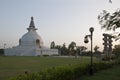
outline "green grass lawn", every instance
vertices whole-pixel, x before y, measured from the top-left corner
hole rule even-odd
[[[66,66],[71,64],[75,65],[73,64],[79,64],[80,62],[81,66],[83,64],[89,64],[90,62],[90,58],[88,57],[81,57],[76,59],[75,57],[70,58],[64,57],[15,57],[17,56],[10,57],[0,56],[0,80],[7,80],[8,78],[17,76],[21,74],[24,74],[26,70],[27,71],[30,73],[38,72],[44,69],[45,69],[58,66]],[[94,74],[94,76],[84,76],[79,79],[82,80],[120,80],[120,64],[119,66],[115,66],[112,68],[105,70],[100,71]],[[96,61],[96,59],[93,60]]]
[[[120,80],[120,65],[116,65],[118,66],[113,66],[115,67],[111,68],[104,70],[100,71],[96,73],[92,76],[84,76],[79,79],[82,80]]]
[[[54,57],[15,57],[17,56],[10,57],[10,56],[8,57],[0,56],[0,80],[5,80],[11,77],[17,76],[21,74],[24,74],[25,71],[28,71],[29,73],[38,72],[41,70],[48,68],[54,67],[57,66],[63,66],[72,64],[76,64],[80,63],[82,66],[82,64],[86,64],[90,63],[90,58],[88,57],[83,57],[77,58],[77,59],[73,57],[74,58],[70,58]]]

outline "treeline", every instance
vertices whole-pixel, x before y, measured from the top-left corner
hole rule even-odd
[[[68,48],[65,43],[61,46],[62,45],[56,45],[54,41],[52,41],[50,47],[52,49],[58,49],[59,53],[59,55],[63,56],[61,55],[65,56],[63,55],[72,56],[80,56],[84,55],[85,56],[89,56],[90,55],[90,51],[86,51],[87,49],[87,47],[83,46],[77,46],[75,42],[73,40],[68,46]],[[94,54],[99,54],[102,52],[98,51],[99,47],[97,46],[95,46],[94,49]]]
[[[59,55],[70,55],[74,56],[77,55],[81,55],[81,53],[86,51],[88,49],[84,46],[76,46],[76,43],[72,41],[68,46],[67,48],[65,42],[62,46],[60,45],[56,45],[54,41],[52,42],[51,43],[50,48],[53,49],[58,49],[59,53]]]

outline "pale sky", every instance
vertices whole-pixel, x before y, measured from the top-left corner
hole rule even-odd
[[[120,8],[120,0],[112,0],[113,3],[111,4],[110,5],[109,0],[0,0],[0,44],[0,48],[2,48],[4,47],[4,43],[6,43],[6,48],[19,45],[18,44],[19,38],[21,38],[27,31],[27,29],[29,26],[31,15],[32,17],[33,15],[36,28],[38,28],[37,32],[42,38],[44,42],[44,45],[49,47],[50,46],[50,42],[55,41],[56,45],[61,45],[64,43],[66,43],[66,45],[69,45],[71,41],[73,41],[77,43],[77,46],[85,46],[89,48],[90,47],[90,43],[86,44],[84,42],[84,36],[90,34],[89,29],[91,26],[94,27],[93,40],[94,46],[97,45],[101,48],[99,49],[102,50],[103,48],[102,33],[106,31],[105,30],[101,30],[100,26],[98,22],[97,17],[102,11],[102,10],[106,10],[110,12],[112,12],[116,10],[114,9]]]

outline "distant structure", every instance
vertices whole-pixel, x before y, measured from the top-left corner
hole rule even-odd
[[[112,41],[113,43],[112,38],[114,37],[109,34],[104,34],[106,33],[103,34],[104,38],[103,37],[104,44],[103,42],[104,47],[103,54],[104,52],[107,56],[111,56],[112,54]]]
[[[35,26],[33,17],[31,17],[31,19],[30,24],[28,29],[27,27],[28,32],[22,36],[23,37],[19,39],[19,45],[15,47],[11,48],[9,48],[5,49],[5,55],[8,56],[35,56],[50,55],[58,55],[58,50],[56,49],[50,49],[44,46],[43,47],[43,42],[42,38],[38,35],[36,31],[37,29]]]

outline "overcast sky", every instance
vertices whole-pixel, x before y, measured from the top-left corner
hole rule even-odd
[[[102,11],[102,10],[106,10],[110,12],[112,12],[116,10],[114,9],[120,8],[120,0],[112,0],[113,4],[109,3],[109,0],[0,0],[0,48],[2,48],[4,47],[4,43],[6,43],[6,47],[8,47],[17,46],[19,40],[27,31],[28,26],[29,28],[30,18],[32,15],[34,18],[36,28],[38,28],[37,32],[42,38],[44,42],[44,45],[49,47],[51,41],[55,41],[56,45],[61,45],[64,43],[66,43],[66,45],[69,45],[71,41],[73,41],[77,43],[77,46],[83,46],[90,47],[90,43],[86,44],[84,42],[84,36],[87,34],[89,34],[89,29],[91,26],[95,28],[93,39],[94,41],[94,46],[97,45],[99,46],[101,50],[103,49],[102,42],[102,33],[106,32],[104,31],[106,30],[101,30],[100,26],[98,22],[97,17]]]

